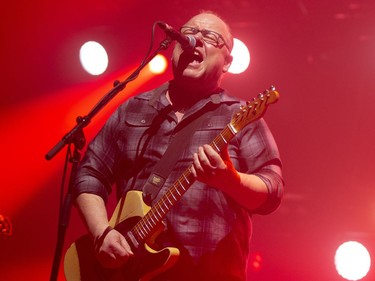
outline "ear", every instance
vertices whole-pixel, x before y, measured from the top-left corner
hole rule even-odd
[[[225,60],[223,68],[223,73],[226,73],[229,69],[233,60],[233,56],[229,55],[225,58]]]

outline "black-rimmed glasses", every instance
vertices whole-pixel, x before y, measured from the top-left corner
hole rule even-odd
[[[207,43],[214,45],[216,47],[221,48],[224,46],[226,46],[230,53],[230,48],[229,46],[226,42],[221,34],[217,32],[205,29],[200,30],[200,29],[193,27],[187,26],[183,26],[179,29],[181,33],[187,35],[194,35],[200,32],[202,34],[203,40]]]

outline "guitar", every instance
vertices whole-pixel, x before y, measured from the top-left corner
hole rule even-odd
[[[168,212],[179,200],[195,180],[190,168],[187,168],[161,198],[156,202],[152,208],[144,203],[141,191],[129,191],[118,203],[110,220],[109,224],[122,233],[133,250],[134,256],[123,266],[117,269],[108,269],[101,266],[95,257],[93,243],[89,235],[82,236],[70,246],[65,255],[64,262],[65,277],[69,281],[147,281],[172,267],[178,259],[179,252],[177,248],[170,247],[158,249],[154,242],[156,238],[163,230],[163,220]],[[210,145],[213,149],[219,153],[239,131],[252,122],[263,116],[268,106],[278,100],[279,94],[274,87],[270,87],[251,101],[240,107],[239,111],[233,115],[230,122],[215,138]]]

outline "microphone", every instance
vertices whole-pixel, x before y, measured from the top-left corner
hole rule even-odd
[[[181,45],[182,49],[187,50],[192,50],[196,47],[197,43],[198,43],[196,38],[194,36],[190,35],[185,35],[176,30],[171,26],[163,22],[158,22],[159,27],[164,30],[164,31],[172,40],[176,40]]]

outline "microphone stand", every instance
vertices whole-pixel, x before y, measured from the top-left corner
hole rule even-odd
[[[60,207],[57,240],[52,268],[51,270],[50,281],[54,281],[57,280],[64,242],[67,227],[68,227],[72,204],[72,193],[74,181],[81,155],[80,151],[84,146],[86,142],[83,130],[91,121],[91,119],[115,97],[118,93],[124,89],[129,82],[135,80],[138,76],[141,70],[159,53],[163,50],[167,49],[172,41],[171,38],[167,37],[152,54],[144,59],[140,65],[127,79],[122,82],[116,80],[113,87],[100,101],[85,117],[78,116],[76,120],[77,124],[45,155],[46,160],[50,160],[66,145],[68,145],[67,157],[66,158],[65,167],[67,167],[68,161],[72,163],[70,176],[67,193],[63,203]],[[70,153],[70,147],[73,143],[74,147],[74,151],[72,157],[68,160]]]

